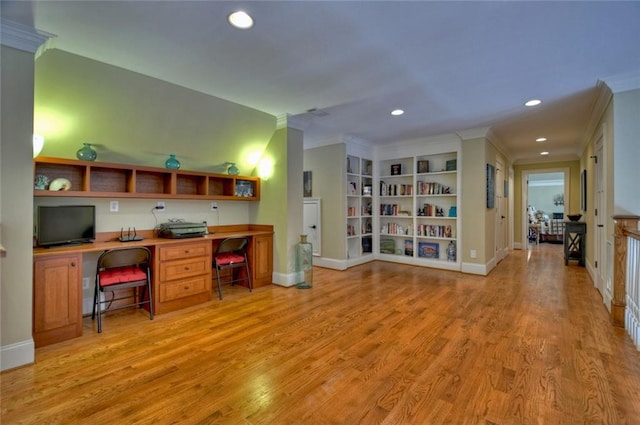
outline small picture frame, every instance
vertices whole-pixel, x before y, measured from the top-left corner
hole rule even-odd
[[[418,247],[419,247],[418,256],[422,258],[426,258],[439,259],[439,249],[440,247],[438,243],[423,242],[419,242]]]
[[[236,183],[235,196],[238,197],[253,197],[253,186],[251,182],[249,181],[242,180],[238,180]]]
[[[395,243],[393,239],[381,239],[380,242],[380,253],[385,254],[394,254],[395,252]]]
[[[447,160],[446,163],[446,171],[456,171],[457,169],[457,159],[453,159],[451,160]]]
[[[390,168],[390,175],[394,176],[397,175],[401,175],[402,173],[402,164],[392,164]]]
[[[312,195],[312,171],[303,171],[303,197],[311,197]]]
[[[429,161],[427,160],[419,160],[418,162],[417,160],[417,165],[418,173],[428,173],[429,171]]]

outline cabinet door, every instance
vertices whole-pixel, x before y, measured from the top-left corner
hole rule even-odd
[[[253,285],[256,287],[268,285],[272,283],[273,257],[273,239],[272,235],[254,236],[254,246],[253,253],[254,253],[251,264],[251,267],[253,271]]]
[[[34,310],[33,331],[36,347],[53,343],[82,335],[82,295],[80,283],[82,270],[82,262],[79,254],[49,257],[35,260],[34,265]]]

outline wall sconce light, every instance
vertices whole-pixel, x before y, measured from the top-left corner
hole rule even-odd
[[[34,134],[33,137],[33,158],[37,157],[41,152],[43,148],[44,144],[44,138],[43,136],[38,134]]]
[[[265,158],[264,158],[259,162],[258,167],[258,175],[261,179],[266,181],[267,180],[273,175],[274,169],[274,165],[272,160]]]

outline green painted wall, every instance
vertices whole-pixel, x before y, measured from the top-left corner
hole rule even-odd
[[[225,162],[236,162],[242,175],[252,175],[256,160],[260,157],[276,128],[276,117],[257,110],[120,68],[54,49],[47,51],[36,60],[35,85],[34,130],[45,137],[46,141],[42,155],[75,159],[76,150],[86,141],[95,144],[99,161],[157,166],[163,167],[168,154],[174,153],[181,162],[182,169],[215,172],[226,172]]]
[[[322,216],[321,220],[322,232],[321,236],[322,240],[321,257],[343,260],[347,259],[345,236],[345,226],[341,225],[346,222],[346,198],[345,189],[346,185],[344,167],[346,155],[346,146],[343,142],[331,145],[304,150],[304,171],[312,171],[312,197],[321,199]]]

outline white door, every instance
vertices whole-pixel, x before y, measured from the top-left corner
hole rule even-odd
[[[604,233],[605,216],[604,211],[604,178],[603,167],[604,163],[603,150],[603,141],[602,134],[595,144],[595,168],[593,198],[594,204],[594,223],[593,232],[595,253],[594,251],[595,285],[605,301],[605,271],[606,239]],[[588,197],[587,199],[587,211],[589,207]],[[586,234],[586,239],[590,236]]]
[[[318,198],[304,198],[303,219],[303,227],[302,234],[307,234],[307,241],[311,243],[313,248],[313,254],[317,256],[321,256],[321,200]]]

